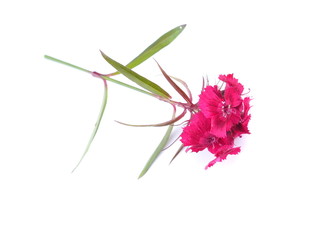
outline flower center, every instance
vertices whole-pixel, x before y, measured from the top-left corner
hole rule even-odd
[[[222,116],[226,118],[227,116],[233,113],[234,113],[234,111],[231,107],[231,105],[227,105],[225,104],[227,103],[223,102],[222,112]]]
[[[210,144],[215,142],[216,140],[217,139],[213,136],[211,136],[207,138],[207,142],[210,143]]]
[[[216,140],[216,137],[211,134],[207,133],[202,137],[201,138],[199,142],[203,145],[208,146],[209,146],[213,144]]]

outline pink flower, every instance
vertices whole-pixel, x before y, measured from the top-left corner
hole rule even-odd
[[[211,119],[211,128],[210,132],[218,137],[225,137],[227,132],[231,127],[240,122],[241,116],[242,104],[241,91],[240,93],[241,87],[238,85],[232,85],[228,83],[224,91],[218,90],[218,86],[216,85],[213,87],[208,85],[200,95],[199,107],[206,117]]]
[[[228,155],[234,155],[240,153],[240,147],[235,147],[234,142],[235,139],[243,134],[250,134],[248,127],[248,123],[251,117],[248,113],[250,109],[250,103],[251,99],[248,97],[242,98],[243,87],[234,76],[231,74],[227,75],[220,75],[219,79],[225,83],[225,87],[223,90],[219,89],[217,85],[211,86],[207,86],[200,95],[200,99],[198,104],[199,108],[197,113],[192,116],[187,126],[183,129],[183,133],[181,135],[181,141],[187,149],[196,152],[206,149],[215,155],[215,159],[209,162],[205,169],[206,169],[212,166],[216,163],[226,159]]]
[[[197,112],[199,113],[194,114],[191,119],[188,125],[183,129],[183,133],[181,135],[181,141],[184,145],[185,146],[189,146],[187,150],[191,150],[193,152],[198,152],[203,150],[207,148],[211,151],[213,147],[213,143],[216,141],[216,137],[211,133],[210,132],[211,126],[210,124],[211,120],[205,117],[202,112]]]

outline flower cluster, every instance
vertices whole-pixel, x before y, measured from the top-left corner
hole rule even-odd
[[[240,153],[240,147],[235,147],[235,139],[243,134],[250,134],[247,126],[251,116],[248,112],[250,108],[250,98],[248,97],[242,98],[244,88],[232,74],[220,75],[219,78],[223,83],[224,89],[218,87],[218,85],[210,86],[205,87],[199,97],[198,110],[195,114],[193,114],[188,124],[183,130],[181,137],[181,143],[193,152],[198,152],[207,149],[217,157],[211,161],[206,167],[206,169],[223,160],[229,155],[234,155]]]

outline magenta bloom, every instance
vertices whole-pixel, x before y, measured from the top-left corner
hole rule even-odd
[[[193,152],[198,152],[203,150],[207,148],[211,151],[213,147],[213,143],[216,141],[216,137],[211,133],[210,132],[211,126],[210,124],[211,120],[205,117],[202,112],[197,112],[199,113],[194,114],[191,119],[189,123],[184,129],[182,134],[181,135],[181,140],[184,145],[184,146],[188,146],[190,147],[186,150],[190,150]]]
[[[226,159],[228,155],[234,155],[240,153],[240,147],[235,147],[234,143],[234,139],[241,136],[243,134],[250,134],[248,128],[248,124],[251,117],[248,113],[250,108],[250,97],[242,98],[242,93],[244,89],[243,85],[239,83],[237,79],[233,77],[233,73],[228,75],[220,75],[219,79],[225,83],[225,87],[221,90],[217,85],[212,86],[208,86],[202,91],[198,105],[200,110],[192,116],[187,126],[183,129],[183,133],[181,135],[181,141],[187,149],[196,152],[206,149],[217,157],[206,166],[206,169],[212,166],[216,163]]]
[[[240,122],[241,117],[242,105],[243,99],[242,101],[241,95],[243,90],[243,86],[239,83],[237,79],[233,78],[233,75],[229,74],[228,76],[220,75],[219,79],[226,82],[226,86],[224,90],[219,90],[217,85],[213,86],[207,86],[201,94],[199,102],[199,107],[206,117],[211,119],[211,133],[219,137],[226,137],[226,132],[230,130],[232,126]]]

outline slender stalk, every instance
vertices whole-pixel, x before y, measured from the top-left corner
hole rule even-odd
[[[148,95],[151,96],[155,97],[155,94],[153,94],[144,90],[133,86],[122,82],[115,79],[108,77],[110,76],[105,75],[95,72],[90,71],[81,67],[75,65],[61,60],[47,55],[43,56],[47,59],[69,66],[74,68],[91,74],[96,77],[101,78],[103,79],[117,84],[131,89]]]
[[[187,111],[187,109],[184,109],[184,110],[180,115],[176,117],[171,119],[171,120],[161,123],[156,124],[140,125],[128,124],[117,121],[115,121],[123,125],[137,127],[161,127],[165,126],[172,125],[176,122],[183,118],[185,115]]]
[[[47,59],[63,64],[74,68],[88,73],[90,73],[92,72],[88,70],[75,65],[69,63],[58,59],[47,55],[43,56]]]

